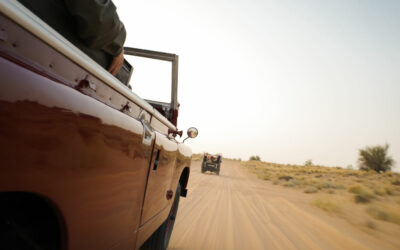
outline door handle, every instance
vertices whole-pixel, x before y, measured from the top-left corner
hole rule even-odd
[[[161,149],[157,150],[156,157],[154,163],[153,170],[156,171],[159,163],[160,150]]]
[[[142,121],[143,127],[143,138],[142,143],[148,146],[150,146],[152,141],[153,136],[153,132],[151,128],[147,123]]]
[[[150,146],[153,138],[154,133],[149,123],[145,117],[144,113],[143,112],[140,116],[140,120],[143,126],[143,136],[142,143],[145,145]]]

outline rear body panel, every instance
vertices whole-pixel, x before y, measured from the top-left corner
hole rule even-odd
[[[201,170],[203,172],[208,171],[215,172],[218,174],[219,174],[221,162],[222,157],[219,155],[211,155],[207,153],[205,155],[204,153]]]
[[[204,163],[204,167],[207,171],[207,169],[217,169],[219,167],[219,163],[217,163],[206,162]]]

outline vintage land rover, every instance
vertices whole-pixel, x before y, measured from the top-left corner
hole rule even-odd
[[[177,94],[178,55],[130,48],[125,48],[125,54],[169,61],[172,66],[172,103],[145,101],[128,88],[129,82],[122,83],[16,1],[0,0],[0,166],[0,249],[136,249],[143,247],[154,249],[167,249],[179,203],[179,196],[186,197],[191,161],[191,148],[176,140],[178,107]],[[197,129],[189,127],[188,136],[194,138],[197,134]],[[131,74],[129,65],[124,65],[126,75]]]
[[[207,171],[214,172],[219,176],[221,164],[222,160],[222,156],[219,154],[213,155],[208,153],[204,153],[203,158],[201,169],[202,174],[203,173]]]

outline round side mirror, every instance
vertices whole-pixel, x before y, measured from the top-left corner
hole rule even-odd
[[[187,134],[189,138],[196,138],[198,134],[198,132],[197,128],[193,127],[191,127],[187,130]]]

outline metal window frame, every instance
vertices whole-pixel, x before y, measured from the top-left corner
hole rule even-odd
[[[179,56],[175,54],[156,51],[148,50],[141,49],[128,47],[124,47],[124,54],[127,55],[135,56],[153,59],[172,62],[171,63],[171,68],[172,72],[171,77],[171,102],[170,104],[171,110],[177,110],[178,108],[177,94],[178,82],[178,70]]]

